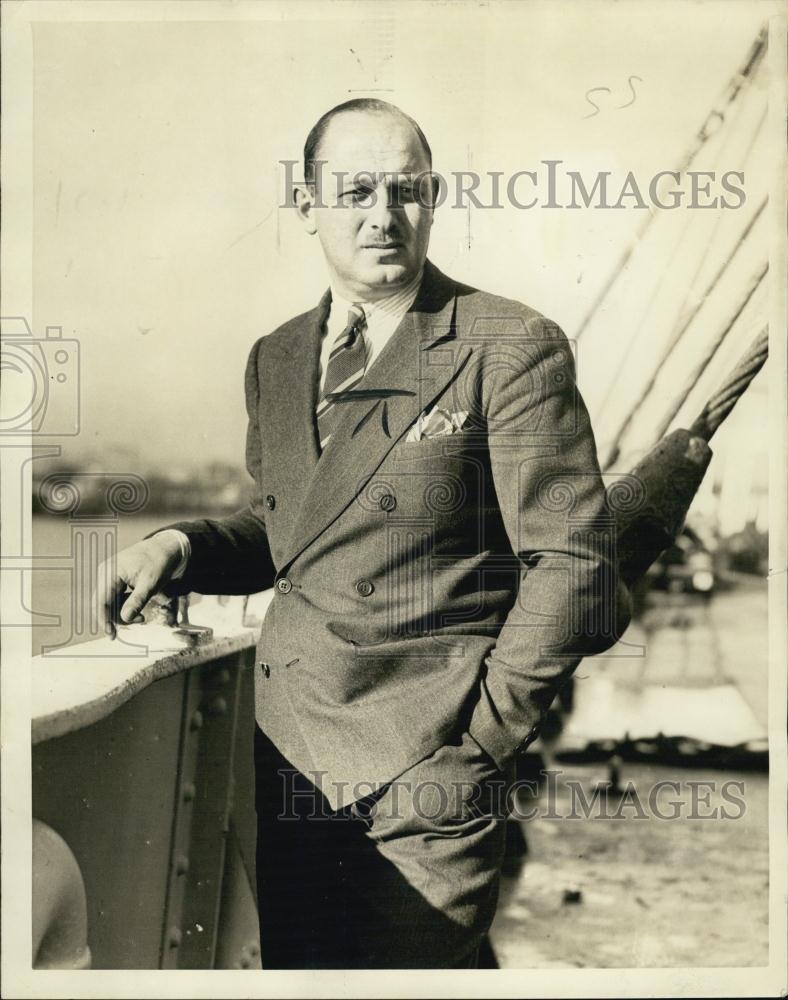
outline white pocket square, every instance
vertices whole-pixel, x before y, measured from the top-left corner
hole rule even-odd
[[[468,411],[460,411],[450,412],[437,406],[426,412],[421,414],[411,427],[405,439],[405,443],[417,442],[425,438],[432,438],[449,435],[461,430],[468,416]]]

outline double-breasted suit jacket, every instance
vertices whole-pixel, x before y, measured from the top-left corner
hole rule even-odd
[[[467,730],[501,769],[534,738],[557,689],[583,655],[604,650],[626,624],[626,594],[616,587],[612,529],[587,411],[576,389],[574,357],[565,335],[529,307],[453,282],[428,261],[416,301],[350,398],[340,401],[341,415],[326,448],[319,454],[315,428],[320,341],[331,297],[256,342],[244,376],[248,414],[247,465],[256,485],[250,505],[233,516],[174,524],[188,535],[193,555],[178,590],[244,594],[275,587],[258,643],[255,688],[257,722],[286,758],[303,773],[316,772],[334,808],[362,796]],[[420,415],[436,407],[446,419],[434,421],[445,433],[414,440],[409,431]]]

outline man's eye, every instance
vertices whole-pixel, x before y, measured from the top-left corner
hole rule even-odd
[[[395,204],[403,204],[408,203],[413,200],[414,194],[414,185],[408,182],[398,185],[394,192],[394,198]]]

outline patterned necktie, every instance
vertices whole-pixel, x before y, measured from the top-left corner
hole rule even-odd
[[[328,359],[323,389],[316,413],[318,436],[321,452],[325,447],[342,412],[336,408],[335,396],[354,387],[363,378],[366,361],[366,348],[363,335],[366,319],[363,308],[359,305],[353,305],[348,312],[347,325],[337,339]]]

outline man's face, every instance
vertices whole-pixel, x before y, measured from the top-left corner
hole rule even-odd
[[[297,192],[296,201],[299,214],[309,233],[317,233],[334,283],[348,298],[371,301],[385,297],[418,275],[426,257],[433,214],[425,178],[431,167],[419,138],[410,125],[397,116],[383,113],[345,112],[332,119],[317,151],[317,189]],[[421,174],[421,190],[413,190]]]

